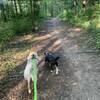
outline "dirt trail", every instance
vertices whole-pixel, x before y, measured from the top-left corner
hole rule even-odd
[[[70,84],[71,86],[71,91],[69,91],[70,96],[69,97],[71,98],[66,97],[65,99],[62,95],[63,99],[58,99],[60,100],[99,100],[100,98],[100,66],[100,55],[89,53],[85,53],[87,52],[86,48],[84,49],[81,48],[78,42],[77,42],[80,37],[82,33],[82,31],[81,29],[72,27],[64,26],[64,24],[57,24],[60,23],[59,21],[55,19],[56,27],[57,32],[56,32],[59,39],[60,39],[61,43],[64,53],[63,54],[66,59],[67,62],[69,58],[69,66],[71,70],[70,72],[74,83]],[[68,67],[66,66],[62,66],[67,68],[65,69],[67,70],[63,70],[63,73],[66,74],[66,72],[64,71],[68,70]],[[66,78],[62,78],[65,79],[67,82]],[[91,50],[89,50],[90,51],[91,53]],[[64,91],[66,91],[65,89]]]
[[[80,44],[78,40],[79,40],[83,32],[83,30],[79,28],[71,27],[68,25],[66,25],[58,20],[59,19],[53,19],[46,21],[44,26],[44,30],[41,31],[39,35],[35,38],[36,42],[32,43],[34,48],[37,44],[38,45],[40,49],[39,54],[41,57],[45,50],[50,50],[54,52],[59,55],[60,55],[61,59],[58,61],[60,61],[60,65],[59,66],[60,72],[58,76],[55,75],[55,73],[50,73],[50,71],[46,69],[46,66],[41,66],[43,65],[43,61],[41,61],[40,68],[39,66],[40,70],[39,76],[40,76],[38,83],[38,100],[100,100],[100,60],[99,55],[97,55],[89,53],[85,53],[86,49],[81,48],[79,44]],[[12,85],[14,86],[8,89],[9,91],[7,92],[0,90],[2,94],[3,95],[1,100],[33,100],[33,94],[29,95],[28,96],[27,89],[27,85],[23,78],[23,73],[21,73],[19,72],[22,71],[23,71],[25,63],[24,61],[23,64],[17,68],[17,73],[12,73],[11,75],[20,73],[20,76],[21,76],[21,80],[19,77],[19,80],[12,79],[12,83],[11,81],[8,85],[14,84]],[[4,83],[1,82],[1,87],[4,87],[3,89],[5,90]],[[16,81],[18,82],[16,84],[15,80]]]

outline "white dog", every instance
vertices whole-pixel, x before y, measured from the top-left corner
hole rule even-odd
[[[37,53],[35,52],[31,52],[33,53],[30,53],[27,59],[27,63],[24,71],[24,77],[26,81],[27,79],[28,85],[28,89],[29,95],[31,93],[30,84],[30,83],[32,79],[32,69],[34,72],[34,69],[37,73],[38,71],[38,66],[39,58]],[[36,61],[36,67],[34,68],[33,69],[34,65],[32,64],[32,60]],[[34,79],[33,78],[33,80],[34,80]]]

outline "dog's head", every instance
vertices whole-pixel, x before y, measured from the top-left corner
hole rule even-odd
[[[49,53],[50,52],[46,51],[44,53],[45,57],[47,55],[49,55]]]
[[[46,56],[49,60],[53,61],[57,61],[60,57],[51,52],[46,51],[45,53],[44,51],[45,58]]]
[[[31,52],[30,53],[28,57],[28,60],[33,59],[38,59],[38,55],[37,52],[33,52],[35,51]]]

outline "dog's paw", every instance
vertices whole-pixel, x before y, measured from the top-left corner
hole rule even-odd
[[[31,90],[28,90],[28,93],[31,94]]]
[[[56,72],[56,75],[60,74],[58,73],[60,72]]]
[[[57,68],[56,71],[56,75],[58,75],[60,70]]]

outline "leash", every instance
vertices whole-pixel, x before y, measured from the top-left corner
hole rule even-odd
[[[37,100],[37,81],[34,81],[34,100]]]
[[[32,79],[34,87],[34,92],[33,90],[34,94],[34,100],[37,100],[37,76],[38,72],[37,63],[36,59],[33,59],[32,62]]]

